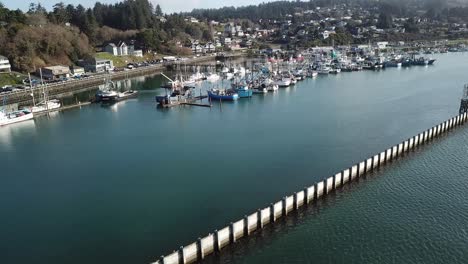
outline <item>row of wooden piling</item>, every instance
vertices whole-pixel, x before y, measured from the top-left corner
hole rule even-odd
[[[346,184],[353,181],[399,157],[423,144],[429,143],[434,139],[458,126],[464,124],[467,120],[467,113],[465,112],[414,136],[402,142],[348,168],[339,172],[334,175],[289,196],[283,197],[281,200],[255,212],[243,218],[209,234],[186,246],[182,247],[168,255],[162,256],[152,264],[185,264],[203,260],[208,255],[214,252],[219,252],[225,247],[236,242],[240,238],[248,236],[254,232],[263,229],[265,225],[275,223],[279,217],[286,217],[289,213],[302,207],[323,197]]]

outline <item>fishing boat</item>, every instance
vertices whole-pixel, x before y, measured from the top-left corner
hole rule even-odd
[[[318,72],[316,71],[311,70],[307,72],[307,77],[312,78],[314,78],[318,76]]]
[[[4,111],[0,111],[0,126],[8,125],[11,124],[25,121],[33,119],[33,112],[30,111],[26,109],[16,111],[12,112],[6,113]]]
[[[99,92],[99,90],[97,94],[96,93],[96,98],[99,98],[98,102],[112,102],[116,101],[117,96],[118,98],[118,93],[115,91],[103,91]]]
[[[283,78],[276,80],[273,84],[277,85],[277,86],[282,88],[287,87],[289,87],[291,84],[291,79],[289,78]]]
[[[429,60],[422,57],[421,57],[417,59],[413,59],[411,62],[412,65],[419,66],[425,66],[429,64]]]
[[[117,92],[113,91],[113,90],[115,86],[113,82],[111,80],[107,79],[105,82],[104,87],[103,89],[100,89],[96,92],[95,97],[95,101],[98,102],[114,100],[118,95]]]
[[[239,95],[231,90],[219,89],[210,89],[212,90],[208,90],[208,96],[211,100],[220,101],[234,101],[239,99]]]
[[[48,111],[60,108],[61,106],[61,104],[59,100],[58,99],[54,99],[52,100],[44,101],[37,104],[33,107],[31,109],[33,113],[40,113],[38,112]]]
[[[127,90],[129,91],[119,92],[117,98],[114,99],[117,101],[122,101],[127,99],[134,98],[138,96],[138,91],[134,90]]]
[[[386,61],[383,63],[383,67],[387,68],[394,67],[402,67],[402,62],[401,62],[394,60],[389,60],[391,61]]]
[[[331,69],[330,67],[324,64],[320,65],[320,66],[318,70],[318,74],[326,75],[330,73]]]
[[[206,80],[210,82],[215,82],[219,80],[220,78],[220,76],[218,74],[214,73],[210,73],[206,75]]]
[[[274,92],[278,90],[279,88],[280,87],[276,84],[273,83],[271,84],[266,87],[268,92]]]
[[[171,94],[161,95],[155,96],[155,100],[159,105],[164,107],[165,106],[178,105],[181,103],[179,102],[184,102],[188,100],[189,99],[193,98],[192,93],[193,95],[192,89],[187,89],[182,91],[180,90],[174,90]]]
[[[337,74],[341,72],[341,68],[338,67],[334,65],[330,68],[332,69],[328,72],[331,74]]]
[[[268,93],[268,89],[265,87],[256,87],[258,88],[253,88],[252,90],[254,95],[255,94],[264,94]]]
[[[248,98],[252,97],[253,92],[252,89],[249,89],[248,85],[244,84],[233,84],[233,88],[237,93],[240,99],[241,98]]]

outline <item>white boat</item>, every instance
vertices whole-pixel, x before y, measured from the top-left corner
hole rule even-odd
[[[44,101],[37,104],[33,107],[32,108],[32,112],[35,113],[46,111],[51,111],[49,110],[57,109],[61,107],[61,104],[59,100],[55,99],[51,100],[46,101],[48,102],[44,102]]]
[[[234,78],[234,74],[230,72],[229,72],[225,73],[225,75],[226,79],[230,80]]]
[[[217,74],[215,73],[211,73],[207,75],[206,78],[207,81],[214,82],[218,81],[220,78],[221,77]]]
[[[191,75],[187,81],[187,82],[191,83],[195,83],[200,81],[204,79],[205,77],[202,73],[198,72],[196,73]]]
[[[271,84],[267,86],[267,91],[270,92],[274,92],[278,90],[279,88],[280,87],[276,84]]]
[[[267,88],[259,87],[252,89],[253,90],[253,94],[263,94],[268,93],[268,92]]]
[[[30,111],[25,109],[23,110],[19,110],[14,112],[6,113],[2,111],[0,111],[0,126],[2,126],[20,122],[25,121],[32,119],[33,119],[33,113]]]
[[[318,76],[318,72],[316,71],[310,71],[307,73],[307,77],[314,78]]]
[[[229,68],[225,67],[223,67],[221,71],[223,73],[228,73],[229,72]]]
[[[291,84],[291,79],[289,78],[282,78],[278,80],[273,83],[279,87],[289,87]]]
[[[318,74],[329,74],[331,70],[331,68],[330,67],[323,64],[322,64],[318,70]]]

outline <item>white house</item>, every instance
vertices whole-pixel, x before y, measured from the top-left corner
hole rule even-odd
[[[117,44],[116,46],[114,43],[110,43],[108,44],[104,47],[104,51],[111,54],[115,56],[125,56],[129,54],[128,49],[128,47],[125,42],[122,41]]]
[[[0,72],[11,72],[11,66],[9,61],[8,58],[5,57],[0,55]]]
[[[117,46],[118,55],[120,56],[124,56],[128,55],[128,47],[125,42],[122,41],[121,40]]]
[[[104,48],[104,51],[111,54],[115,56],[118,56],[117,46],[113,43],[111,43],[107,44]]]
[[[204,48],[205,52],[209,53],[214,52],[215,52],[216,48],[214,44],[213,46],[213,43],[209,42],[211,43],[207,43]]]
[[[384,42],[378,42],[376,43],[379,50],[380,49],[386,49],[388,44],[390,43],[386,41],[382,41]]]
[[[143,57],[143,51],[141,50],[133,50],[132,54],[131,55],[138,57]]]

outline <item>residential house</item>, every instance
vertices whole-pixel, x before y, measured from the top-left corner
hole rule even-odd
[[[203,46],[199,44],[192,44],[191,50],[192,48],[192,53],[197,54],[204,53],[205,51]]]
[[[114,43],[110,43],[108,44],[104,47],[104,51],[111,54],[115,56],[118,56],[118,52],[117,47]]]
[[[57,80],[70,77],[70,69],[68,66],[56,65],[58,66],[53,66],[45,67],[41,68],[38,72],[40,76],[42,73],[42,78],[49,80]]]
[[[9,61],[8,58],[5,57],[0,55],[0,72],[11,72],[11,66]]]
[[[210,42],[206,44],[205,43],[204,51],[207,53],[211,53],[216,51],[216,48],[214,44]]]
[[[133,50],[131,54],[132,55],[138,57],[143,57],[143,51],[141,50]]]
[[[222,38],[221,41],[223,45],[227,46],[231,44],[232,40],[231,38],[225,37],[226,38]]]
[[[128,47],[125,42],[122,41],[121,40],[117,46],[118,55],[121,56],[127,56],[128,54]]]
[[[133,45],[128,45],[127,49],[128,55],[139,57],[143,57],[143,51],[141,50],[135,50],[135,46]]]
[[[127,46],[125,42],[121,41],[117,44],[119,45],[115,45],[114,43],[110,43],[108,44],[104,47],[104,51],[111,54],[115,56],[124,56],[129,55],[129,50],[128,52],[129,47]]]

